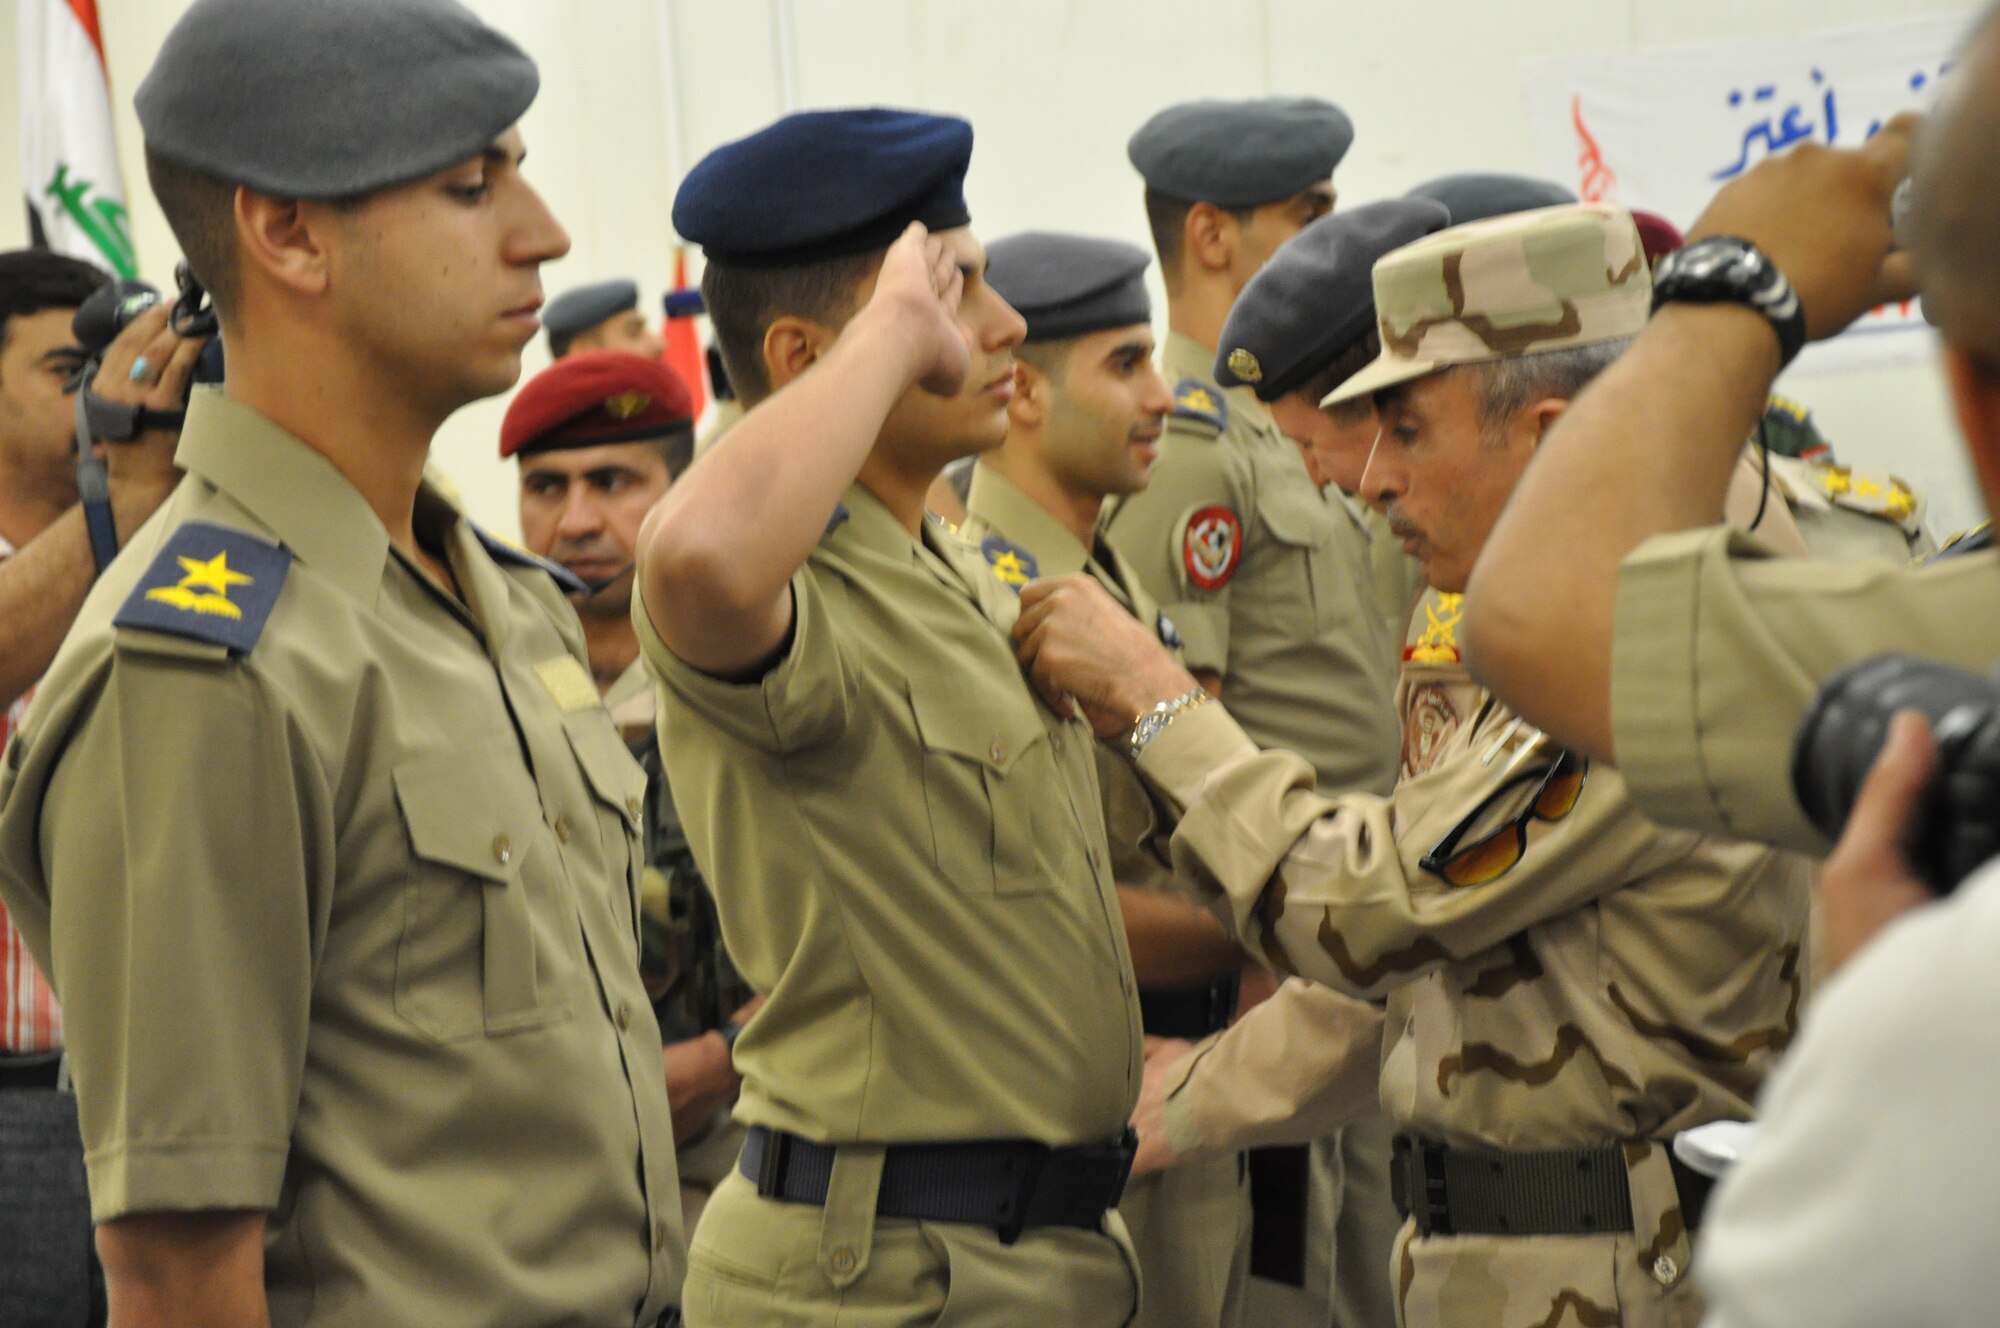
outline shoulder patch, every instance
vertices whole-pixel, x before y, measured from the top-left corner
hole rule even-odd
[[[1017,593],[1030,581],[1039,576],[1038,560],[1028,551],[1007,541],[998,535],[989,535],[978,545],[981,553],[999,581]]]
[[[1914,492],[1902,481],[1892,476],[1872,475],[1849,466],[1822,464],[1811,467],[1811,479],[1836,506],[1907,526],[1916,516],[1918,501]]]
[[[520,547],[491,534],[476,523],[468,522],[476,538],[489,555],[497,562],[538,569],[552,577],[565,595],[584,595],[591,593],[591,586],[559,563],[538,556]]]
[[[292,562],[291,552],[242,531],[203,522],[189,522],[173,532],[114,618],[115,627],[141,629],[220,645],[237,654],[246,654],[254,647],[276,603]]]
[[[1221,390],[1211,383],[1198,379],[1180,379],[1174,390],[1174,418],[1194,421],[1210,425],[1219,431],[1227,427],[1228,409]]]
[[[1190,582],[1201,591],[1215,591],[1225,586],[1232,577],[1240,559],[1243,540],[1243,523],[1232,509],[1222,506],[1208,506],[1192,512],[1187,519],[1182,539],[1183,567]]]
[[[1942,547],[1925,561],[1931,563],[1963,556],[1994,547],[1993,523],[1989,520],[1949,538]]]

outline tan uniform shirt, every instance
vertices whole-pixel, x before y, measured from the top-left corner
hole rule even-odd
[[[461,517],[428,489],[418,495],[417,535],[451,566],[463,604],[398,552],[365,501],[325,459],[245,406],[206,391],[195,398],[177,459],[189,476],[92,591],[0,776],[0,890],[63,994],[96,1219],[163,1209],[255,1209],[269,1214],[265,1275],[276,1325],[649,1323],[679,1296],[684,1250],[660,1047],[636,965],[641,777],[597,699],[576,618],[545,570],[492,557]],[[250,634],[241,650],[198,638],[217,626]],[[166,629],[113,625],[134,614]]]
[[[1834,564],[1772,558],[1756,540],[1717,527],[1658,536],[1634,551],[1621,570],[1613,641],[1612,718],[1618,764],[1640,809],[1661,823],[1749,838],[1819,854],[1829,845],[1795,804],[1790,777],[1792,746],[1800,722],[1819,688],[1834,672],[1881,654],[1906,651],[1984,673],[2000,661],[1995,592],[2000,586],[2000,550],[1982,550],[1914,570],[1877,562]]]
[[[1177,400],[1148,487],[1117,505],[1106,532],[1180,630],[1189,667],[1222,674],[1224,704],[1258,742],[1298,752],[1311,763],[1325,789],[1386,792],[1394,780],[1396,736],[1393,700],[1397,639],[1390,633],[1364,512],[1334,486],[1323,492],[1309,477],[1298,448],[1277,431],[1252,393],[1241,388],[1225,392],[1211,379],[1212,356],[1190,337],[1170,334],[1162,358]]]
[[[975,552],[930,523],[917,541],[869,492],[852,487],[834,526],[791,583],[796,621],[788,651],[758,682],[724,682],[691,669],[668,652],[634,600],[645,659],[664,684],[659,718],[668,774],[693,850],[715,884],[727,950],[767,1003],[735,1046],[744,1083],[737,1118],[830,1143],[1022,1138],[1063,1146],[1117,1137],[1137,1095],[1141,1047],[1135,991],[1107,852],[1088,725],[1056,719],[1027,689],[1006,633],[1019,606]]]
[[[991,467],[974,466],[968,501],[968,517],[959,535],[978,548],[1000,582],[1016,592],[1031,579],[1087,573],[1121,605],[1149,627],[1178,655],[1178,636],[1124,558],[1099,535],[1088,550],[1053,515]],[[1184,884],[1176,889],[1166,854],[1171,825],[1164,824],[1151,796],[1129,761],[1105,744],[1097,744],[1097,764],[1115,879],[1122,884],[1192,893]]]

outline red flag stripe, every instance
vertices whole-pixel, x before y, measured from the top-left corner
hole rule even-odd
[[[66,0],[67,5],[90,41],[97,54],[101,66],[105,65],[104,51],[99,20],[95,0]]]

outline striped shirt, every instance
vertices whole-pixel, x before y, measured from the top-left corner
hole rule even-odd
[[[0,905],[0,1054],[34,1053],[62,1047],[62,1016],[49,985],[35,965],[21,936],[8,918],[4,905]],[[20,724],[33,689],[0,712],[0,750],[4,748]],[[15,550],[0,536],[0,562]]]

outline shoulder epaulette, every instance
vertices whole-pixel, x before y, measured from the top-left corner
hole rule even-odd
[[[1850,466],[1808,462],[1807,472],[1811,480],[1832,503],[1839,507],[1892,522],[1907,529],[1913,528],[1917,520],[1918,498],[1905,482],[1892,476],[1874,475]]]
[[[190,522],[173,531],[114,618],[115,627],[152,631],[222,646],[236,654],[247,654],[255,646],[276,603],[292,562],[290,551],[239,530],[203,522]]]
[[[1220,432],[1228,426],[1228,408],[1221,390],[1212,383],[1196,378],[1181,379],[1174,389],[1175,408],[1173,418],[1197,422],[1212,426]]]
[[[482,547],[498,562],[533,568],[546,572],[554,580],[565,595],[585,595],[591,592],[592,586],[558,563],[538,556],[518,546],[494,536],[475,523],[468,523]]]
[[[978,545],[981,553],[999,581],[1017,593],[1029,582],[1037,578],[1039,574],[1038,560],[1027,550],[1011,543],[998,535],[989,535]]]
[[[1960,557],[1994,547],[1993,523],[1989,520],[1952,536],[1926,562],[1931,563]]]

